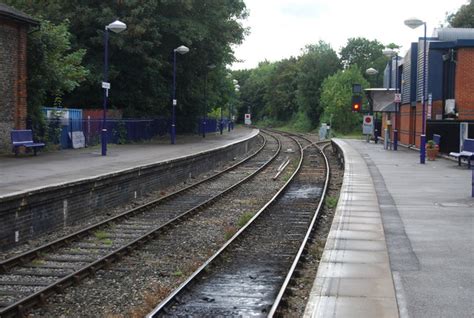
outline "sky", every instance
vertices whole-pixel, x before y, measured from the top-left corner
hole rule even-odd
[[[254,68],[262,61],[267,60],[272,62],[291,57],[300,55],[303,48],[309,44],[315,44],[322,40],[331,44],[332,48],[337,52],[346,45],[349,38],[362,37],[372,40],[377,40],[383,44],[395,43],[402,46],[400,51],[403,55],[409,47],[411,42],[416,42],[418,37],[423,37],[423,26],[413,30],[404,25],[404,20],[414,17],[427,22],[427,36],[432,35],[433,29],[445,23],[446,13],[456,12],[460,6],[469,2],[468,0],[452,0],[448,1],[426,0],[399,0],[395,1],[379,0],[252,0],[244,0],[249,12],[249,17],[241,23],[250,29],[250,33],[241,45],[234,47],[236,58],[242,62],[232,64],[232,69]]]

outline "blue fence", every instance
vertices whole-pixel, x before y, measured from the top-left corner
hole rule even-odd
[[[221,121],[220,118],[215,118],[209,117],[204,121],[204,117],[200,117],[198,120],[198,134],[202,134],[203,132],[208,133],[214,133],[220,131],[220,129],[219,125]],[[227,130],[229,123],[229,119],[227,118],[223,118],[222,120],[223,130]]]
[[[77,143],[78,139],[83,139],[83,146],[91,146],[99,144],[101,139],[102,123],[102,119],[82,119],[82,109],[68,109],[44,107],[43,112],[45,116],[47,125],[45,135],[45,140],[51,144],[58,144],[64,149],[69,148],[73,148],[73,139]],[[171,119],[164,117],[150,119],[107,119],[106,123],[107,133],[107,139],[109,143],[121,144],[149,140],[159,136],[163,136],[170,133]],[[198,134],[219,132],[221,122],[220,118],[207,117],[205,126],[203,117],[177,117],[176,120],[178,133],[188,133],[190,132]],[[230,122],[228,118],[222,118],[222,129],[227,130],[229,126]]]

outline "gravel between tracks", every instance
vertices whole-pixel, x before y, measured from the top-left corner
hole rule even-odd
[[[183,188],[206,178],[212,174],[224,170],[239,161],[253,153],[262,145],[261,141],[256,144],[246,153],[236,157],[231,161],[220,163],[211,171],[192,176],[186,180],[175,185],[165,189],[161,189],[147,193],[143,197],[139,198],[127,204],[118,206],[114,208],[101,211],[98,211],[94,217],[56,231],[42,235],[23,244],[6,251],[0,252],[0,260],[4,260],[45,244],[80,230],[88,226],[92,225],[136,207]]]
[[[156,241],[126,257],[106,270],[98,271],[94,279],[87,279],[77,286],[67,289],[64,294],[54,296],[47,300],[47,305],[32,311],[29,317],[141,317],[152,309],[159,301],[163,299],[223,244],[228,236],[234,233],[238,228],[238,224],[245,212],[256,211],[273,196],[276,191],[282,186],[288,175],[292,172],[289,168],[275,182],[271,179],[275,173],[275,166],[278,167],[286,156],[291,156],[296,154],[283,154],[277,159],[270,169],[258,175],[249,183],[228,195],[214,205],[170,230]],[[294,144],[286,139],[282,149],[295,148]]]

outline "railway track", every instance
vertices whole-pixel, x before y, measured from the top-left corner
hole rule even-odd
[[[148,314],[148,317],[190,316],[272,316],[280,303],[309,237],[323,201],[329,178],[328,162],[323,152],[311,142],[298,135],[301,156],[299,164],[291,177],[274,197],[227,243],[177,289]]]
[[[0,317],[21,316],[30,308],[45,301],[52,294],[63,291],[67,287],[80,281],[125,256],[138,247],[142,246],[167,229],[177,224],[194,212],[199,211],[244,182],[248,181],[277,157],[281,149],[281,144],[277,138],[271,136],[256,153],[222,172],[181,190],[134,209],[58,240],[4,261],[0,263]]]

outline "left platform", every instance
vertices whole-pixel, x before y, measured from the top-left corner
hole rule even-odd
[[[184,180],[190,176],[210,170],[221,161],[227,161],[247,151],[258,139],[259,131],[255,129],[237,128],[231,132],[226,132],[222,135],[207,135],[205,139],[199,136],[180,136],[175,145],[171,145],[168,138],[151,143],[124,145],[110,145],[107,156],[101,156],[100,147],[46,153],[42,153],[38,156],[5,156],[0,158],[0,250],[19,244],[40,234],[60,228],[92,216],[99,210],[110,208],[125,203],[150,191],[162,189]]]

